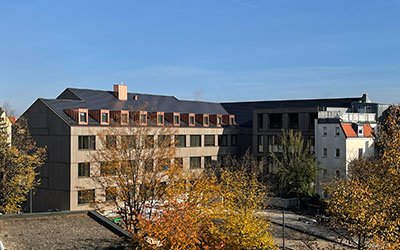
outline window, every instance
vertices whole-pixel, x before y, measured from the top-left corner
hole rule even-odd
[[[178,115],[174,115],[174,124],[176,125],[180,124],[180,116]]]
[[[338,157],[336,158],[340,157],[340,149],[338,148],[336,148],[335,155],[335,157]]]
[[[237,146],[237,135],[231,135],[231,146]]]
[[[358,127],[358,136],[363,136],[364,132],[363,134],[363,127],[364,126],[360,125]]]
[[[88,203],[94,202],[95,196],[95,190],[93,189],[89,189],[91,190],[82,190],[78,191],[78,203],[79,205],[90,204]]]
[[[298,120],[299,118],[298,113],[290,113],[289,115],[288,113],[289,119],[289,128],[292,129],[298,129],[298,124],[299,126]]]
[[[190,157],[190,169],[197,169],[201,168],[201,157]]]
[[[265,152],[264,151],[264,145],[263,136],[259,135],[257,137],[257,143],[258,147],[257,148],[259,153]]]
[[[109,114],[107,113],[101,113],[101,123],[108,123],[109,119]]]
[[[334,171],[336,172],[336,178],[340,178],[340,171],[338,170]]]
[[[78,149],[81,150],[95,150],[95,136],[78,136]]]
[[[262,130],[264,126],[263,115],[264,114],[257,114],[257,128],[258,130]]]
[[[90,163],[86,162],[84,163],[78,163],[78,178],[90,177]]]
[[[175,165],[179,167],[183,167],[183,158],[181,157],[176,158],[174,159]]]
[[[145,114],[140,114],[140,124],[147,124],[147,115]]]
[[[190,146],[193,147],[201,147],[201,135],[190,135]]]
[[[335,127],[335,136],[339,136],[340,134],[340,128],[339,127]]]
[[[358,157],[360,160],[363,156],[363,148],[359,148],[358,151]]]
[[[128,124],[128,114],[121,114],[121,124]]]
[[[271,114],[269,115],[270,121],[270,129],[282,129],[282,114]]]
[[[218,135],[218,146],[228,146],[228,136],[226,135]]]
[[[205,135],[205,146],[215,146],[215,135]]]
[[[370,106],[366,106],[365,108],[365,112],[368,113],[372,113],[372,107]]]
[[[325,157],[326,159],[327,155],[327,148],[323,148],[323,157]]]
[[[164,116],[165,115],[159,114],[157,116],[157,124],[160,125],[164,124]]]
[[[323,131],[322,136],[326,137],[327,135],[327,127],[323,127]]]
[[[87,123],[87,112],[79,112],[79,122],[82,123]]]
[[[137,140],[135,135],[122,135],[121,138],[121,143],[122,149],[131,149],[136,148],[137,144],[136,145],[136,140]]]
[[[206,156],[204,157],[205,165],[206,169],[207,167],[211,167],[212,165],[212,157],[210,156]]]
[[[217,126],[220,126],[222,123],[222,117],[221,116],[217,116]]]
[[[105,200],[108,201],[115,201],[117,197],[117,193],[118,189],[115,187],[107,187],[105,190]]]
[[[195,125],[195,117],[194,116],[190,116],[189,119],[189,125]]]
[[[152,159],[149,159],[145,161],[144,168],[145,166],[145,171],[150,172],[154,171],[153,170],[154,162]]]
[[[109,149],[115,149],[117,145],[117,139],[115,135],[106,135],[106,148]]]
[[[235,123],[235,118],[234,117],[230,117],[230,125],[234,125]]]
[[[158,138],[158,146],[162,148],[170,147],[171,145],[171,136],[169,135],[159,135]]]
[[[147,148],[153,148],[154,146],[154,136],[152,135],[149,135],[145,136],[145,141],[144,141],[146,149]]]
[[[105,162],[100,162],[100,176],[105,176],[116,175],[117,173],[117,162],[107,161],[108,162],[103,161]]]
[[[186,135],[178,135],[176,136],[175,137],[175,141],[177,145],[177,147],[186,147]]]
[[[210,117],[206,116],[205,115],[203,123],[205,126],[209,126],[209,118]]]

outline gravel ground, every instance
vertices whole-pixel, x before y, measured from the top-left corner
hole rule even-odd
[[[7,216],[0,216],[0,239],[7,250],[34,249],[120,249],[124,249],[125,243],[117,236],[93,220],[84,213],[65,213],[67,214],[47,215],[19,216],[5,217]]]

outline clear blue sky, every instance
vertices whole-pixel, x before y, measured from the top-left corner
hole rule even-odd
[[[7,100],[21,113],[39,97],[54,98],[67,87],[75,87],[111,90],[113,83],[123,81],[132,92],[174,95],[183,99],[195,99],[211,101],[235,101],[304,98],[359,96],[366,91],[374,101],[396,103],[400,101],[400,0],[337,0],[333,1],[311,0],[161,0],[157,1],[113,0],[58,0],[0,1],[0,103]]]

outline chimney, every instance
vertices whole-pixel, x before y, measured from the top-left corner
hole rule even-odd
[[[114,84],[113,88],[114,92],[114,94],[118,99],[122,101],[126,101],[128,98],[127,85],[125,85],[122,83],[120,84]]]

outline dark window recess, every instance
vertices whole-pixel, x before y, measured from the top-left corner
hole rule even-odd
[[[159,135],[158,138],[158,146],[162,148],[166,148],[171,146],[171,136],[169,135]]]
[[[190,168],[193,169],[197,169],[201,168],[201,157],[190,157]]]
[[[80,122],[85,122],[86,124],[87,120],[87,113],[85,112],[80,112],[79,115]]]
[[[78,136],[78,149],[81,150],[95,150],[95,136]]]
[[[109,149],[115,149],[117,145],[117,139],[115,135],[107,135],[106,138],[106,148]]]
[[[78,163],[78,177],[90,177],[90,163],[86,162],[87,163]]]
[[[237,135],[231,135],[231,146],[237,146]]]
[[[157,123],[159,124],[163,124],[164,122],[164,116],[160,114],[157,116]]]
[[[154,136],[152,135],[149,135],[145,136],[145,147],[148,148],[153,148],[154,146]]]
[[[93,189],[89,189],[91,190],[82,190],[78,191],[78,204],[82,205],[84,204],[88,204],[94,202],[95,198],[95,190]]]
[[[298,129],[299,125],[299,117],[298,113],[291,113],[287,116],[289,116],[289,129]]]
[[[201,135],[190,135],[190,146],[193,147],[201,147]]]
[[[263,116],[264,118],[263,114],[257,114],[257,128],[258,130],[262,130],[264,127],[264,125]]]
[[[121,141],[122,149],[131,149],[136,148],[137,144],[136,145],[136,140],[137,140],[135,135],[122,135],[121,137]]]
[[[175,138],[175,142],[178,148],[179,147],[186,147],[186,135],[177,135]]]
[[[205,168],[208,168],[212,166],[212,157],[210,156],[205,156],[204,159],[205,163],[203,164],[205,164]]]
[[[181,157],[177,158],[175,158],[174,163],[175,161],[175,165],[179,167],[183,167],[183,158]]]
[[[127,124],[129,122],[128,119],[128,114],[121,114],[121,123]]]
[[[205,135],[205,146],[215,146],[215,135]]]
[[[282,114],[269,114],[269,118],[270,124],[269,128],[272,129],[281,129],[283,128],[282,123]]]
[[[101,115],[101,119],[102,123],[108,123],[108,113],[102,113]]]
[[[218,146],[228,146],[228,136],[226,135],[218,135]]]
[[[314,120],[318,118],[318,113],[309,113],[309,126],[310,130],[313,130],[315,126]]]
[[[180,122],[180,116],[179,115],[175,115],[174,118],[174,124],[179,124]]]

